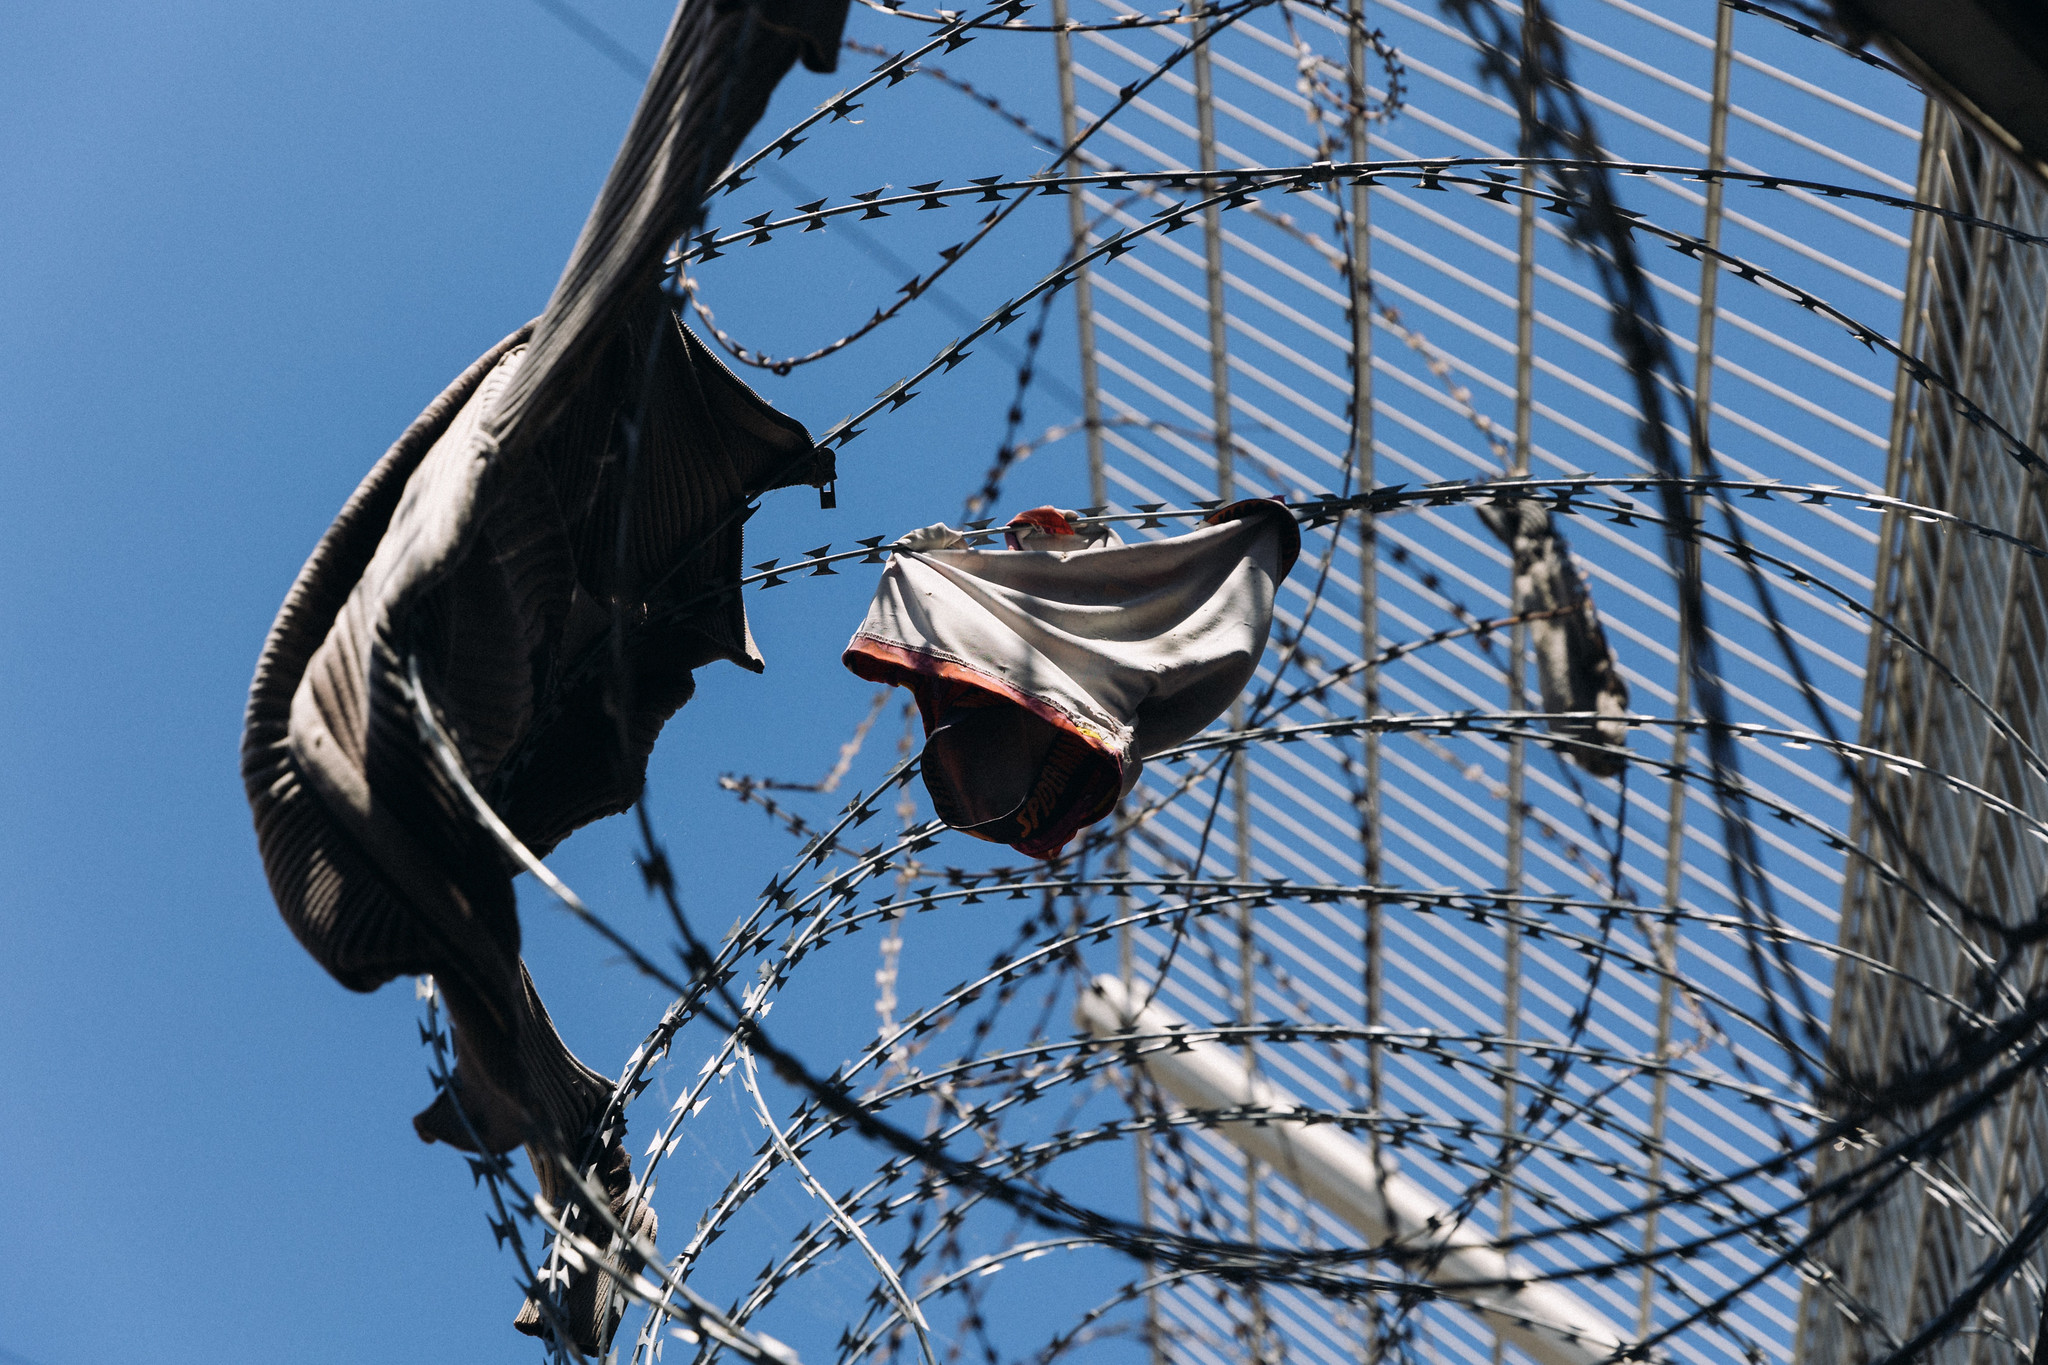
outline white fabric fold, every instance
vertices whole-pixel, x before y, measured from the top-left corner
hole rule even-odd
[[[1107,765],[1108,802],[1097,797],[1068,814],[1013,844],[1040,857],[1114,805],[1115,793],[1130,789],[1143,758],[1191,737],[1224,713],[1252,676],[1270,632],[1274,595],[1299,551],[1299,535],[1290,512],[1276,501],[1231,503],[1186,535],[1134,544],[1109,543],[1069,550],[1031,548],[1084,541],[1052,508],[1024,514],[1010,525],[1019,550],[945,548],[897,550],[844,657],[859,676],[912,688],[934,740],[953,709],[1009,704],[1081,742],[1096,758],[1066,776],[1066,786],[1102,788]],[[972,751],[962,757],[968,773],[1001,766]],[[948,545],[938,528],[924,528],[912,544]],[[1058,805],[1038,784],[1033,797]]]

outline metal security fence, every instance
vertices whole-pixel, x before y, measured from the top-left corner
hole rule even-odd
[[[1904,513],[1885,516],[1874,605],[1902,634],[1872,641],[1861,742],[1891,758],[1866,764],[1872,798],[1857,809],[1854,844],[1871,856],[1850,864],[1831,1040],[1843,1108],[1956,1051],[1957,1035],[2028,1010],[2043,981],[2034,924],[2048,863],[2038,818],[2045,808],[2040,685],[2047,604],[2039,558],[2009,544],[1943,534],[1940,524]],[[1947,1312],[2032,1218],[2048,1175],[2038,1146],[2048,1118],[2032,1069],[2003,1093],[1982,1094],[1987,1078],[2020,1054],[2001,1052],[1873,1115],[1859,1141],[1824,1150],[1816,1177],[1822,1187],[1858,1172],[1893,1143],[1956,1121],[1953,1137],[1917,1152],[1883,1199],[1842,1198],[1832,1210],[1844,1223],[1829,1240],[1800,1318],[1804,1360],[1875,1360]],[[1952,220],[1930,218],[1917,230],[1908,267],[1907,343],[1920,363],[1955,377],[1998,424],[2036,445],[2042,426],[2048,266],[2038,249]],[[1896,412],[1886,486],[1916,504],[1942,508],[2039,544],[2041,483],[1987,422],[1907,389]],[[1918,194],[1926,201],[2037,233],[2048,226],[2048,196],[1939,110],[1931,117]],[[2030,1360],[2043,1306],[2043,1262],[2031,1255],[1956,1320],[1957,1331],[1923,1358],[1946,1361]]]
[[[1806,690],[1839,737],[1857,731],[1881,514],[1852,495],[1884,492],[1897,362],[1842,321],[1890,335],[1900,315],[1912,216],[1791,179],[1911,195],[1922,100],[1902,80],[1761,15],[1708,4],[1651,9],[1599,1],[1558,7],[1570,68],[1623,172],[1627,205],[1665,234],[1647,258],[1668,344],[1688,362],[1720,473],[1753,484],[1736,504],[1749,543],[1772,562],[1770,607],[1760,605],[1727,541],[1702,546],[1704,578],[1742,739],[1744,795],[1761,814],[1761,886],[1779,918],[1766,992],[1738,927],[1720,808],[1699,783],[1701,745],[1659,522],[1639,508],[1637,409],[1586,264],[1568,241],[1547,168],[1519,162],[1516,107],[1478,76],[1475,41],[1433,7],[1373,3],[1359,44],[1342,14],[1285,6],[1234,22],[1110,124],[1078,162],[1091,169],[1214,172],[1261,166],[1457,159],[1438,176],[1378,174],[1189,217],[1181,230],[1090,268],[1081,361],[1096,412],[1097,499],[1121,510],[1245,495],[1306,499],[1376,487],[1529,479],[1551,493],[1574,480],[1585,500],[1556,520],[1587,577],[1637,714],[1625,775],[1597,778],[1544,744],[1526,624],[1513,621],[1511,556],[1473,511],[1485,492],[1323,526],[1285,589],[1281,639],[1241,724],[1337,730],[1154,772],[1131,800],[1147,813],[1127,843],[1131,866],[1153,874],[1353,888],[1344,898],[1291,899],[1132,932],[1121,972],[1193,1021],[1365,1024],[1364,1037],[1247,1049],[1258,1073],[1306,1106],[1365,1116],[1372,1147],[1461,1221],[1506,1244],[1632,1341],[1687,1324],[1655,1349],[1673,1359],[1788,1358],[1802,1285],[1786,1227],[1767,1224],[1681,1256],[1660,1255],[1797,1199],[1799,1164],[1767,1162],[1810,1138],[1816,1114],[1765,994],[1815,1038],[1829,1007],[1851,795]],[[1501,1348],[1484,1318],[1443,1300],[1339,1308],[1297,1289],[1238,1294],[1183,1281],[1149,1298],[1161,1359],[1494,1359]],[[1151,1218],[1188,1230],[1210,1224],[1291,1245],[1355,1246],[1357,1234],[1228,1139],[1184,1137],[1141,1154]],[[1084,126],[1191,32],[1081,33],[1065,49],[1068,127]],[[1091,188],[1072,205],[1078,243],[1093,244],[1216,181],[1169,189]],[[1500,893],[1452,914],[1401,889]],[[1797,653],[1781,658],[1766,622],[1773,609]],[[1076,4],[1083,23],[1131,11]],[[1709,1184],[1700,1202],[1661,1202]]]

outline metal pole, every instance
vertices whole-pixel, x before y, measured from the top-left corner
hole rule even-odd
[[[1106,974],[1076,996],[1075,1021],[1097,1038],[1138,1035],[1129,1052],[1153,1079],[1215,1134],[1270,1165],[1311,1201],[1351,1228],[1367,1245],[1396,1243],[1412,1254],[1418,1276],[1431,1282],[1444,1297],[1469,1309],[1539,1365],[1600,1365],[1623,1358],[1633,1343],[1593,1305],[1490,1245],[1486,1236],[1412,1178],[1392,1169],[1366,1144],[1330,1124],[1303,1122],[1300,1100],[1254,1074],[1225,1045],[1201,1038],[1201,1031],[1155,1003],[1140,1007],[1140,998]],[[1248,1110],[1257,1117],[1230,1119],[1221,1115]]]
[[[1107,506],[1107,496],[1092,301],[1091,273],[1088,265],[1078,266],[1074,286],[1084,425],[1087,445],[1090,505]],[[1068,0],[1053,0],[1052,11],[1056,32],[1054,36],[1063,145],[1072,147],[1079,129],[1073,68],[1071,36],[1067,30]],[[1067,196],[1072,256],[1077,260],[1087,251],[1087,218],[1083,192]],[[1078,154],[1067,156],[1061,168],[1074,172],[1082,169]]]
[[[1213,438],[1217,497],[1226,504],[1236,497],[1229,381],[1228,336],[1220,207],[1212,203],[1202,210]],[[1191,18],[1199,168],[1204,172],[1203,193],[1214,194],[1217,182],[1210,178],[1217,169],[1214,121],[1212,61],[1207,38],[1206,5],[1196,5]],[[1242,882],[1251,878],[1252,827],[1249,757],[1241,748],[1230,759],[1236,877]],[[1256,944],[1253,912],[1247,903],[1238,910],[1239,965],[1238,1000],[1239,1023],[1250,1024],[1256,1016],[1255,978]],[[1255,1244],[1259,1236],[1259,1161],[1248,1151],[1244,1157],[1245,1238]],[[1256,1362],[1266,1359],[1268,1330],[1262,1296],[1254,1285],[1248,1293],[1252,1317],[1249,1357]],[[1232,729],[1243,730],[1247,711],[1241,699],[1231,708]],[[1246,1069],[1255,1074],[1257,1059],[1250,1041],[1243,1047]]]
[[[1654,1057],[1662,1061],[1670,1051],[1676,988],[1678,935],[1677,916],[1682,901],[1686,843],[1686,785],[1679,774],[1688,756],[1688,730],[1673,730],[1664,873],[1663,920],[1654,939],[1660,969]],[[1719,267],[1712,250],[1702,253],[1693,396],[1695,419],[1691,471],[1696,478],[1704,474],[1710,429]],[[1732,67],[1733,8],[1723,3],[1717,10],[1710,116],[1708,168],[1724,169]],[[1669,1070],[1660,1066],[1653,1076],[1645,1200],[1654,1201],[1663,1178],[1663,1155],[1669,1097]],[[1638,1335],[1648,1335],[1654,1324],[1656,1269],[1649,1259],[1659,1235],[1658,1207],[1652,1202],[1645,1216],[1642,1245],[1645,1260],[1639,1292]],[[1689,717],[1692,658],[1689,630],[1680,622],[1673,717],[1682,722]],[[1718,246],[1723,216],[1724,182],[1716,176],[1707,181],[1703,236],[1710,248]],[[1687,573],[1700,573],[1700,551],[1696,540],[1686,545]],[[1687,514],[1696,526],[1704,515],[1705,499],[1695,493]]]
[[[1090,506],[1107,507],[1108,501],[1090,266],[1079,265],[1073,282]],[[1073,147],[1079,128],[1068,0],[1052,0],[1054,40],[1063,147]],[[1134,1139],[1137,1215],[1141,1227],[1153,1224],[1149,1134],[1141,1131]],[[1088,248],[1087,210],[1083,191],[1067,196],[1071,259],[1080,260]],[[1156,1287],[1145,1292],[1145,1342],[1153,1365],[1166,1365]],[[1128,989],[1134,977],[1134,946],[1130,928],[1124,925],[1118,932],[1118,974]],[[1113,871],[1119,874],[1129,871],[1128,840],[1119,837],[1109,854]],[[1061,165],[1071,172],[1082,168],[1078,153],[1070,153]]]
[[[1203,224],[1213,436],[1218,497],[1228,503],[1235,495],[1228,364],[1227,325],[1220,208],[1212,203],[1203,210]],[[1207,41],[1206,5],[1197,5],[1193,12],[1192,34],[1196,49],[1193,58],[1197,121],[1199,168],[1204,172],[1203,193],[1213,196],[1217,183],[1209,178],[1216,170],[1211,53]]]
[[[1372,323],[1370,259],[1370,186],[1356,182],[1350,187],[1349,236],[1345,249],[1351,330],[1351,428],[1345,492],[1367,491],[1373,486]],[[1361,512],[1358,525],[1360,649],[1365,666],[1360,674],[1361,716],[1368,720],[1379,711],[1377,596],[1377,535],[1373,513]],[[1366,71],[1367,51],[1364,0],[1348,0],[1347,125],[1350,160],[1359,164],[1370,159]],[[1357,801],[1364,883],[1370,888],[1380,881],[1382,860],[1378,813],[1380,738],[1369,730],[1362,737],[1360,786]],[[1368,896],[1365,903],[1363,984],[1364,1025],[1376,1029],[1382,1018],[1382,912],[1377,898]],[[1383,1106],[1382,1051],[1376,1035],[1368,1034],[1365,1052],[1369,1147],[1374,1171],[1384,1170],[1378,1116]],[[1373,1333],[1367,1348],[1369,1361],[1381,1355],[1377,1297],[1372,1304]]]
[[[1351,430],[1344,492],[1364,492],[1374,485],[1371,273],[1370,268],[1370,186],[1356,182],[1350,187],[1349,232],[1345,256],[1351,329]],[[1379,711],[1377,588],[1377,537],[1374,513],[1361,512],[1358,527],[1360,648],[1365,666],[1360,674],[1361,716],[1368,720]],[[1366,70],[1367,52],[1364,0],[1348,0],[1347,127],[1350,161],[1360,164],[1370,159]],[[1379,808],[1380,737],[1369,730],[1363,735],[1357,812],[1360,828],[1363,882],[1369,887],[1380,883],[1382,865]],[[1363,1022],[1369,1031],[1378,1028],[1382,1018],[1382,911],[1377,897],[1367,896],[1364,908]],[[1386,1170],[1378,1117],[1383,1107],[1383,1054],[1376,1034],[1368,1033],[1365,1050],[1369,1153],[1375,1178]],[[1379,1298],[1371,1300],[1366,1360],[1377,1361],[1383,1352]]]
[[[1533,401],[1533,342],[1536,227],[1535,168],[1527,163],[1521,168],[1517,229],[1516,383],[1511,476],[1526,477],[1530,466]],[[1512,1137],[1518,1104],[1518,1049],[1523,944],[1520,924],[1511,922],[1503,926],[1503,961],[1501,1138],[1498,1234],[1504,1244],[1512,1234],[1514,1219],[1513,1171],[1519,1155]],[[1508,743],[1503,891],[1511,896],[1522,890],[1524,863],[1527,747],[1519,732]],[[1518,619],[1511,627],[1506,682],[1508,711],[1519,712],[1527,708],[1526,685],[1527,625]],[[1536,87],[1525,70],[1519,85],[1519,142],[1522,157],[1532,155]],[[1524,64],[1531,49],[1532,12],[1525,6],[1521,35]],[[1505,1339],[1496,1333],[1492,1354],[1496,1365],[1504,1359]],[[1510,601],[1513,608],[1515,564],[1510,556]]]

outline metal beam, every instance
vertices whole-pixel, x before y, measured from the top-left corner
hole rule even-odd
[[[1328,1124],[1310,1124],[1293,1117],[1306,1107],[1248,1070],[1229,1047],[1198,1039],[1139,1055],[1146,1074],[1177,1101],[1196,1113],[1238,1111],[1246,1117],[1213,1122],[1213,1131],[1252,1159],[1264,1163],[1372,1246],[1383,1245],[1451,1299],[1481,1316],[1489,1328],[1542,1365],[1594,1365],[1620,1357],[1633,1343],[1591,1305],[1498,1249],[1462,1217],[1362,1141]],[[1130,1034],[1141,1039],[1189,1032],[1190,1024],[1156,1004],[1142,1004],[1115,976],[1101,975],[1076,997],[1075,1021],[1100,1039]]]

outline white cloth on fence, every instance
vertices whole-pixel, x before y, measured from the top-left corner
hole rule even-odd
[[[1037,508],[1010,523],[1008,550],[969,549],[950,527],[923,528],[895,553],[843,660],[860,677],[910,688],[919,702],[928,738],[923,774],[938,812],[950,824],[1038,857],[1052,857],[1079,829],[1107,814],[1135,781],[1143,759],[1195,735],[1227,710],[1253,675],[1269,635],[1275,593],[1299,553],[1299,534],[1291,512],[1274,500],[1246,500],[1217,509],[1199,528],[1180,536],[1128,545],[1072,525],[1072,514]]]

